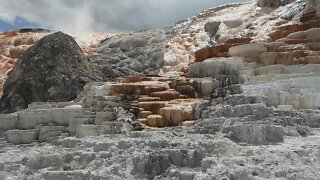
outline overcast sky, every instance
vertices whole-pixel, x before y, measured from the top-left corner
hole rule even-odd
[[[213,7],[229,3],[238,2],[246,2],[251,0],[0,0],[0,31],[4,31],[15,28],[30,27],[38,27],[49,28],[73,32],[103,32],[130,31],[161,27],[173,24],[175,22],[192,16],[203,10]]]

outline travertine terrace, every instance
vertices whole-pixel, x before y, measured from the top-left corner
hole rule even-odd
[[[319,179],[320,123],[320,2],[316,0],[260,0],[250,3],[226,5],[209,9],[167,28],[111,35],[101,42],[83,50],[99,82],[87,83],[77,98],[69,102],[34,102],[29,104],[27,109],[7,114],[0,114],[0,179],[179,179],[188,180],[235,179],[240,180],[257,179]],[[31,33],[26,39],[23,32],[12,32],[1,35],[1,59],[2,67],[0,72],[5,80],[9,70],[14,67],[15,61],[32,44],[50,32]]]

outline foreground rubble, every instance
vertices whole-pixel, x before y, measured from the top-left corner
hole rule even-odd
[[[128,135],[110,135],[95,137],[88,137],[79,139],[72,137],[55,139],[52,143],[38,143],[31,145],[24,145],[14,146],[1,141],[0,175],[1,179],[19,179],[23,178],[30,179],[277,179],[313,179],[319,176],[319,143],[319,132],[314,130],[315,134],[307,137],[285,137],[283,143],[273,145],[253,146],[242,146],[222,137],[218,134],[214,135],[206,134],[196,134],[190,133],[188,128],[181,127],[162,131],[152,131],[134,132]]]

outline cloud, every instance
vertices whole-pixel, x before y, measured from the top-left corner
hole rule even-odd
[[[44,27],[73,32],[105,32],[126,31],[139,30],[151,28],[156,28],[166,26],[180,20],[191,16],[202,10],[204,10],[215,6],[233,2],[244,2],[249,0],[200,0],[196,1],[192,0],[25,0],[21,1],[9,0],[1,0],[0,13],[0,19],[9,22],[13,22],[17,17],[21,17],[30,22],[40,24]]]

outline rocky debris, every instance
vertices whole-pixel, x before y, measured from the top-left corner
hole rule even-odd
[[[1,99],[1,112],[4,113],[14,112],[23,109],[27,108],[28,104],[35,102],[53,102],[70,101],[76,98],[78,94],[82,91],[83,86],[88,82],[95,81],[99,78],[95,75],[82,51],[73,38],[60,32],[58,32],[47,36],[40,40],[19,58],[13,70],[10,74],[4,86],[4,94]]]
[[[318,172],[310,170],[318,166],[318,141],[313,140],[318,138],[318,134],[308,138],[290,137],[285,137],[284,142],[275,146],[242,146],[227,139],[208,134],[191,134],[180,128],[175,130],[159,131],[151,131],[135,132],[129,135],[115,135],[83,138],[79,139],[72,137],[57,139],[54,144],[36,144],[18,149],[14,146],[8,145],[2,149],[0,163],[1,175],[18,179],[26,177],[39,179],[44,178],[58,179],[62,178],[81,179],[109,179],[149,179],[160,178],[164,179],[190,178],[208,179],[215,178],[219,179],[228,178],[243,178],[247,179],[254,178],[315,178]],[[312,158],[316,161],[307,161]]]
[[[148,31],[144,31],[133,33],[125,33],[117,35],[103,42],[97,50],[98,55],[91,58],[90,61],[99,66],[104,74],[104,79],[114,79],[118,77],[132,75],[158,75],[160,71],[164,64],[165,47],[168,41],[168,36],[165,30],[150,30]]]

